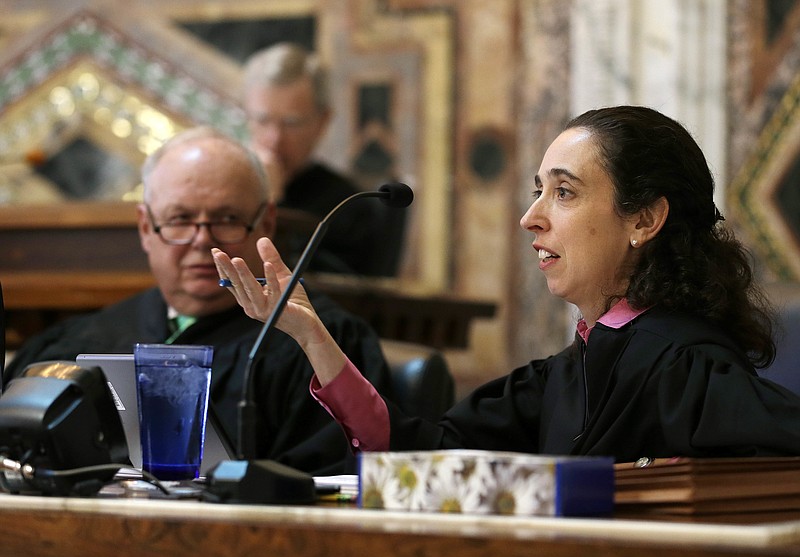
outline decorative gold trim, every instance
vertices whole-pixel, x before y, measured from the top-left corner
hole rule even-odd
[[[55,154],[77,137],[83,135],[102,148],[129,162],[137,171],[145,156],[178,131],[190,125],[188,120],[166,112],[159,104],[150,100],[146,93],[131,85],[123,86],[117,83],[109,72],[87,58],[55,73],[7,109],[0,124],[0,152],[4,153],[4,165],[0,165],[0,204],[64,200],[53,186],[31,172],[30,166]],[[129,200],[136,197],[137,178],[121,191],[120,199]],[[27,163],[22,169],[15,163]]]
[[[760,135],[754,151],[729,187],[730,206],[741,224],[752,237],[757,252],[763,256],[769,268],[782,280],[800,281],[800,243],[795,233],[789,228],[777,203],[776,192],[785,174],[797,158],[800,151],[800,76],[796,76],[792,82],[781,102]]]
[[[312,15],[319,10],[319,0],[270,0],[266,2],[262,0],[237,0],[236,2],[222,3],[193,3],[188,5],[178,4],[168,4],[160,8],[160,16],[176,20],[207,21],[215,21],[223,19],[235,19],[280,18]]]

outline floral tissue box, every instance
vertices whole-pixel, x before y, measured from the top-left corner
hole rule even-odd
[[[568,457],[474,450],[439,450],[402,452],[360,452],[359,491],[359,506],[363,508],[481,514],[560,516],[597,516],[612,513],[614,497],[614,480],[613,459],[602,457]]]

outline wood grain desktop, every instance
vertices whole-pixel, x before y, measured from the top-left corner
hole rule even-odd
[[[800,555],[800,514],[792,521],[748,525],[692,523],[610,518],[604,519],[528,518],[377,511],[331,506],[300,507],[223,505],[191,501],[92,498],[88,499],[11,495],[0,494],[0,556],[150,556],[212,556],[267,555],[318,556],[357,555],[379,556],[502,555],[508,557],[527,555],[608,557],[643,555],[654,557],[679,555],[686,557],[737,555]]]

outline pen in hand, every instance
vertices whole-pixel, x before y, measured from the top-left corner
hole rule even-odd
[[[230,279],[220,279],[219,284],[220,287],[232,287],[232,283]],[[258,278],[256,279],[260,285],[264,286],[268,283],[267,282],[265,278]]]

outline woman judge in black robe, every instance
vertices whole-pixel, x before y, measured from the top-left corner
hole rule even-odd
[[[535,235],[532,245],[551,292],[578,307],[581,313],[574,342],[557,355],[534,361],[478,389],[434,423],[403,415],[391,402],[383,400],[341,352],[316,316],[301,287],[296,290],[277,325],[299,343],[316,369],[311,392],[342,426],[354,450],[391,450],[469,448],[569,455],[607,455],[626,462],[642,457],[703,456],[736,456],[800,454],[800,397],[756,374],[755,368],[767,365],[773,360],[772,312],[753,279],[746,252],[726,227],[713,201],[714,182],[701,149],[679,123],[646,107],[621,106],[590,111],[573,119],[549,147],[534,180],[532,204],[520,224]],[[221,277],[233,279],[235,296],[248,315],[264,321],[269,315],[291,274],[268,239],[260,239],[259,248],[268,285],[262,289],[244,263],[215,249],[214,258]]]

